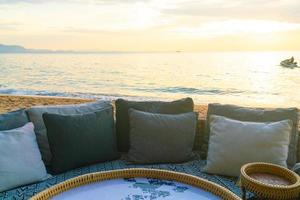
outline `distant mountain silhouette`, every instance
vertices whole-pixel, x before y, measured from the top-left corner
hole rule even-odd
[[[16,45],[8,45],[0,44],[0,53],[71,53],[74,51],[55,51],[44,49],[28,49],[22,46]]]
[[[23,53],[27,51],[28,51],[28,50],[21,46],[13,45],[6,45],[0,44],[0,53]]]
[[[59,53],[123,53],[125,52],[117,51],[65,51],[57,50],[39,49],[28,49],[22,46],[18,45],[8,45],[0,44],[0,53],[54,53],[52,54]]]

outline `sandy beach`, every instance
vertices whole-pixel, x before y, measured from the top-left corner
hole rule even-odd
[[[42,96],[27,96],[7,95],[0,95],[0,113],[3,113],[11,111],[22,108],[27,108],[32,106],[41,105],[59,105],[72,104],[76,104],[95,101],[95,99],[91,99],[71,98],[60,97]],[[200,118],[204,118],[206,115],[207,109],[207,105],[195,105],[195,111],[199,112]]]

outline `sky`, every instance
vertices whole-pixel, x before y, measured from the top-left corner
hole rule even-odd
[[[0,44],[15,44],[37,49],[95,51],[255,51],[300,50],[300,0],[174,0],[22,0],[0,0]]]

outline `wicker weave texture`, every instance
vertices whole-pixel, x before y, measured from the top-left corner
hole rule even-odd
[[[297,199],[300,193],[300,180],[299,176],[295,173],[287,169],[280,166],[267,163],[263,163],[257,162],[259,163],[251,163],[244,165],[241,169],[241,184],[245,189],[254,193],[258,196],[262,198],[278,200]],[[253,173],[265,173],[278,176],[283,178],[289,181],[291,185],[275,185],[264,183],[254,179],[249,175]]]
[[[230,200],[241,200],[240,198],[230,191],[216,184],[206,180],[191,175],[175,172],[164,170],[148,169],[142,168],[137,168],[133,169],[114,170],[105,172],[92,173],[84,175],[71,179],[56,185],[46,190],[45,190],[31,198],[31,200],[45,200],[50,198],[58,194],[76,187],[83,185],[106,180],[122,178],[142,177],[151,178],[163,179],[176,181],[198,187],[218,196],[223,199]]]

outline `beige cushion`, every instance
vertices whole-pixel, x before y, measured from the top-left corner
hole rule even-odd
[[[293,123],[291,138],[289,148],[289,153],[287,163],[289,167],[293,167],[297,160],[297,156],[298,154],[298,162],[300,162],[300,151],[299,151],[297,155],[298,136],[298,108],[274,108],[270,109],[264,108],[251,108],[232,105],[216,104],[209,104],[207,114],[207,119],[211,115],[217,115],[222,116],[233,119],[242,121],[261,122],[275,122],[288,119],[292,121]],[[204,139],[202,147],[202,155],[206,158],[208,147],[209,133],[210,129],[209,120],[207,120],[206,129],[203,139]]]
[[[268,123],[250,122],[246,122],[235,120],[221,116],[211,115],[210,118],[210,136],[207,161],[207,164],[204,169],[205,172],[210,173],[231,176],[239,176],[241,166],[250,162],[266,162],[280,165],[286,167],[287,165],[288,149],[292,127],[292,120],[286,120]]]

